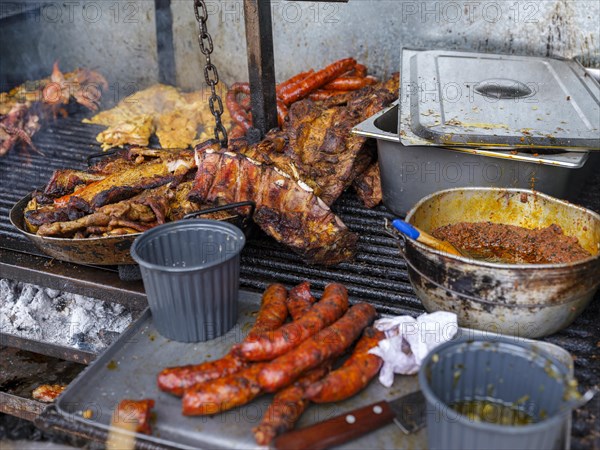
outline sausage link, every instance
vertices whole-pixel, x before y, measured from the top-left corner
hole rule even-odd
[[[295,424],[299,419],[310,401],[305,398],[305,390],[311,385],[327,374],[331,366],[331,362],[327,362],[316,368],[309,371],[292,385],[278,392],[265,413],[259,426],[253,429],[256,442],[260,445],[267,445],[278,435],[293,428]]]
[[[167,368],[160,373],[157,380],[158,386],[161,390],[179,396],[183,395],[184,390],[189,387],[232,374],[247,366],[246,362],[235,356],[231,351],[221,359],[198,364]],[[271,284],[265,291],[262,297],[261,306],[254,325],[245,340],[251,340],[257,335],[279,328],[285,321],[287,317],[287,290],[282,284]]]
[[[237,101],[237,94],[239,93],[250,94],[249,83],[234,83],[226,94],[226,105],[233,121],[243,128],[244,132],[248,130],[252,125],[250,117]]]
[[[182,400],[182,412],[184,416],[201,415],[210,415],[219,413],[247,403],[254,399],[261,393],[261,389],[257,379],[258,374],[263,367],[264,363],[253,364],[238,372],[231,375],[204,383],[185,390]]]
[[[341,367],[333,371],[324,378],[308,387],[306,391],[306,397],[316,403],[337,402],[348,398],[356,394],[366,387],[371,380],[379,371],[383,362],[381,358],[367,352],[377,345],[379,341],[385,338],[385,334],[377,329],[370,327],[365,330],[362,337],[358,342],[352,354]]]
[[[340,284],[332,283],[326,286],[322,299],[317,303],[299,320],[289,323],[272,332],[260,334],[236,347],[234,352],[243,359],[250,361],[264,361],[271,360],[287,352],[332,323],[341,317],[348,308],[348,294],[346,288]]]
[[[365,65],[357,63],[354,68],[351,75],[359,77],[363,77],[367,76],[367,68]]]
[[[323,90],[336,90],[345,91],[356,90],[369,85],[375,84],[378,81],[372,77],[366,77],[346,76],[337,78],[323,86]]]
[[[300,81],[306,78],[314,73],[313,69],[308,70],[310,71],[302,72],[300,73],[279,84],[276,88],[277,95],[279,96],[281,91],[286,88],[290,85]]]
[[[288,110],[287,106],[279,99],[278,98],[276,103],[277,109],[278,123],[280,127],[283,127],[283,125],[288,116],[289,111]]]
[[[350,308],[346,314],[332,325],[305,341],[297,347],[267,364],[260,372],[258,380],[263,390],[267,392],[274,392],[290,384],[304,372],[318,365],[328,359],[338,356],[344,352],[360,334],[362,330],[374,320],[376,312],[372,304],[360,303]]]
[[[310,282],[306,281],[291,289],[287,301],[287,305],[290,315],[294,321],[300,319],[312,306],[316,299],[310,292]]]
[[[328,83],[354,67],[357,62],[352,58],[346,58],[333,63],[321,70],[310,75],[306,78],[283,88],[280,92],[280,97],[287,106],[307,96],[315,90]]]
[[[314,101],[322,101],[327,100],[333,97],[347,94],[351,91],[330,90],[318,89],[311,93],[308,98]]]

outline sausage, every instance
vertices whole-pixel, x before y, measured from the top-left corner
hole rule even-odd
[[[315,72],[312,68],[308,71],[300,73],[279,84],[276,88],[277,95],[279,96],[281,91],[287,87],[288,86],[304,79]]]
[[[249,83],[234,83],[226,95],[226,105],[233,121],[243,128],[244,132],[248,130],[252,125],[250,117],[237,101],[237,94],[240,93],[250,94]]]
[[[364,331],[362,338],[358,342],[352,354],[340,368],[331,372],[324,378],[308,387],[306,391],[306,397],[316,403],[336,402],[349,398],[364,389],[371,380],[379,371],[383,363],[382,359],[376,355],[368,354],[369,350],[377,345],[379,341],[385,338],[385,334],[377,329],[370,327]]]
[[[312,306],[316,299],[310,292],[310,282],[306,281],[291,289],[287,301],[287,305],[289,313],[293,320],[297,320],[304,316],[304,315]]]
[[[365,77],[367,74],[367,68],[365,65],[357,63],[354,68],[352,72],[351,71],[352,75],[359,77]]]
[[[263,367],[265,363],[258,363],[249,366],[234,374],[195,386],[185,390],[182,400],[182,412],[184,416],[201,415],[210,415],[219,413],[247,403],[254,399],[261,393],[261,389],[257,379],[258,374]]]
[[[234,373],[247,366],[246,362],[236,356],[231,351],[220,359],[196,365],[191,365],[168,368],[164,369],[158,376],[157,382],[159,389],[181,397],[186,388]],[[255,336],[279,328],[285,321],[288,314],[286,302],[287,298],[287,290],[282,284],[271,284],[262,295],[261,307],[254,325],[245,340],[251,340]]]
[[[372,77],[366,77],[346,76],[337,78],[323,86],[323,89],[328,90],[336,90],[345,91],[356,90],[364,87],[370,85],[377,83],[376,79]]]
[[[338,96],[344,95],[349,93],[349,91],[331,90],[318,89],[311,93],[308,98],[314,101],[322,101],[327,100],[333,97]]]
[[[310,75],[304,79],[289,85],[280,90],[279,96],[287,106],[309,95],[310,93],[333,80],[354,67],[357,62],[352,58],[346,58],[333,63],[321,70]]]
[[[260,445],[267,445],[278,435],[293,428],[295,424],[299,419],[310,402],[305,398],[305,392],[306,388],[326,375],[331,366],[331,361],[326,363],[308,372],[292,385],[278,392],[265,413],[259,426],[253,429],[256,442]]]
[[[296,321],[287,324],[272,332],[262,333],[236,347],[234,352],[243,359],[249,361],[262,361],[271,360],[287,352],[341,317],[348,308],[348,294],[346,288],[340,284],[332,283],[326,286],[322,299],[317,303],[302,317]]]
[[[151,399],[133,400],[127,399],[123,399],[119,404],[115,413],[112,424],[117,427],[120,428],[130,429],[140,433],[151,434],[150,417],[151,419],[150,410],[155,406],[155,401]]]
[[[268,363],[259,373],[258,380],[263,390],[267,392],[274,392],[290,384],[304,372],[318,365],[328,359],[338,356],[344,352],[360,334],[362,330],[374,320],[376,312],[372,305],[365,303],[360,303],[350,308],[346,314],[332,325],[313,336],[289,352]]]
[[[289,112],[287,106],[279,99],[277,99],[276,105],[277,109],[278,123],[281,128],[287,118]]]

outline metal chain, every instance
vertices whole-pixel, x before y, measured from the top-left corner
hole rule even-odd
[[[206,58],[206,63],[204,69],[204,75],[206,83],[211,87],[211,96],[209,99],[209,104],[210,110],[215,119],[215,126],[214,131],[215,139],[221,142],[221,147],[227,147],[228,138],[226,130],[221,121],[221,116],[224,111],[222,100],[216,91],[216,86],[219,82],[219,75],[216,67],[211,61],[211,54],[213,51],[213,44],[211,36],[208,32],[207,25],[208,14],[205,2],[204,0],[194,0],[194,7],[195,15],[199,28],[198,40],[201,52]]]

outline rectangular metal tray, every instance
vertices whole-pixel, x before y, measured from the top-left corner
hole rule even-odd
[[[156,422],[153,426],[153,436],[136,434],[137,441],[170,447],[185,448],[219,448],[234,449],[259,447],[254,440],[252,428],[258,425],[273,396],[268,395],[260,397],[248,405],[211,417],[185,417],[181,415],[181,399],[159,391],[156,385],[156,376],[164,367],[195,363],[224,356],[233,344],[241,341],[250,328],[260,304],[260,294],[241,291],[240,295],[238,323],[226,335],[208,342],[194,344],[171,341],[161,336],[153,326],[149,309],[110,347],[78,377],[58,399],[56,405],[58,413],[67,419],[108,432],[113,411],[120,400],[127,398],[132,399],[153,398],[156,402]],[[384,388],[376,379],[361,393],[345,401],[334,404],[312,405],[306,410],[297,426],[302,427],[336,416],[350,410],[384,399],[390,400],[418,390],[417,376],[397,376],[391,389]],[[391,424],[358,440],[348,443],[344,448],[426,448],[426,434],[424,430],[406,436],[396,425]],[[571,357],[567,351],[553,344],[539,342],[540,348],[551,353],[572,368]],[[87,409],[93,412],[92,418],[86,420],[81,413]],[[475,336],[482,333],[477,331],[461,329],[460,332]]]

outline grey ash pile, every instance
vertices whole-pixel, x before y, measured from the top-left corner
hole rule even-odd
[[[113,342],[132,321],[131,313],[121,305],[109,303],[87,297],[0,278],[0,332],[63,346],[68,346],[88,351],[97,352],[103,349]]]

